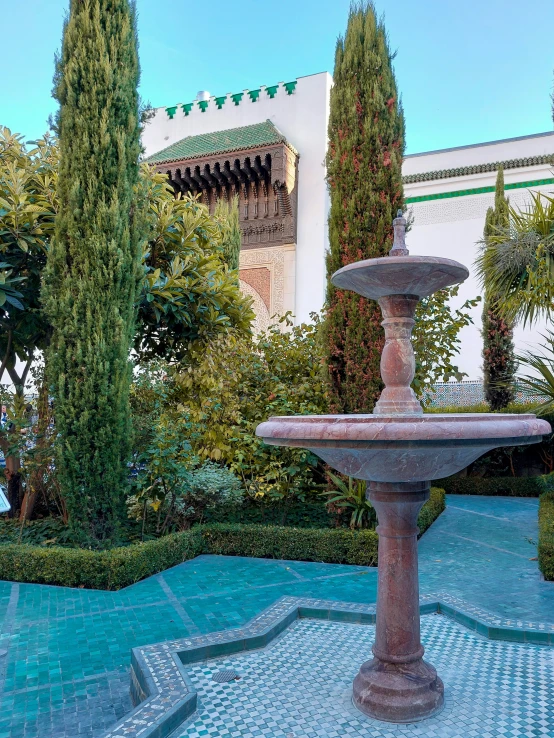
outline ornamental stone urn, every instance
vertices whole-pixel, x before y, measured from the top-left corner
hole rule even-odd
[[[417,546],[417,514],[429,496],[430,481],[461,471],[482,454],[497,447],[535,443],[551,431],[549,424],[531,414],[426,414],[410,386],[414,378],[415,362],[411,339],[417,302],[438,290],[465,280],[470,272],[462,265],[450,259],[409,255],[405,242],[406,221],[400,212],[394,222],[394,243],[389,256],[353,263],[337,271],[331,279],[337,287],[352,290],[379,303],[384,318],[385,344],[381,358],[381,375],[385,386],[372,414],[273,417],[258,426],[256,432],[267,444],[308,448],[340,473],[369,482],[367,494],[378,516],[378,588],[374,656],[362,664],[353,684],[353,702],[362,712],[379,720],[401,723],[423,720],[441,709],[444,698],[444,686],[434,667],[424,660],[420,634]]]

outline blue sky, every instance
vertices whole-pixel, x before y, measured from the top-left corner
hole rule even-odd
[[[377,10],[384,13],[392,48],[397,50],[395,68],[406,115],[408,153],[424,151],[552,130],[550,99],[553,84],[554,50],[551,34],[554,23],[554,0],[434,0],[376,0]],[[225,94],[327,70],[332,73],[336,37],[345,30],[349,0],[208,0],[192,2],[183,0],[138,0],[140,53],[142,70],[141,95],[156,107],[191,101],[201,88],[216,94]],[[33,139],[44,132],[48,115],[56,106],[50,95],[54,52],[60,46],[62,18],[70,0],[0,0],[3,71],[0,99],[0,123]]]

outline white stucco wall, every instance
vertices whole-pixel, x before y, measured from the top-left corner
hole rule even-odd
[[[326,280],[324,255],[327,249],[327,222],[329,202],[325,178],[324,160],[326,151],[329,98],[332,80],[328,72],[298,78],[294,94],[288,95],[281,82],[273,100],[265,91],[263,85],[257,102],[250,101],[246,90],[239,105],[235,105],[229,96],[220,111],[216,106],[213,95],[204,114],[195,103],[188,117],[179,106],[172,120],[163,108],[156,109],[154,117],[146,127],[143,138],[146,156],[152,154],[186,137],[254,124],[270,119],[300,153],[298,180],[298,215],[295,274],[295,303],[296,323],[308,321],[310,312],[320,309],[324,301]]]
[[[460,286],[459,296],[454,304],[458,306],[467,299],[482,294],[473,267],[479,248],[478,244],[482,236],[486,211],[494,200],[494,193],[455,197],[418,203],[409,206],[413,213],[414,223],[407,240],[411,253],[452,258],[466,265],[470,270],[470,278]],[[404,160],[403,174],[412,174],[536,156],[554,154],[554,132],[535,136],[410,156]],[[406,185],[405,194],[407,198],[471,189],[495,185],[496,171]],[[461,370],[467,373],[469,379],[482,379],[481,303],[471,311],[474,323],[461,331],[462,350],[456,362]],[[505,185],[554,178],[552,168],[549,164],[505,170]],[[517,352],[541,346],[541,335],[547,327],[543,321],[531,329],[517,326],[514,335]],[[510,189],[505,192],[513,206],[524,207],[530,202],[529,189]],[[553,184],[531,188],[533,191],[553,192],[554,188]]]

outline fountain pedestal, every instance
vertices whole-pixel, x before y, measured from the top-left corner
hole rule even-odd
[[[420,509],[429,496],[429,484],[424,482],[416,483],[380,483],[370,482],[368,496],[377,513],[379,541],[378,593],[375,642],[372,650],[375,657],[362,665],[353,685],[353,700],[357,707],[365,713],[377,719],[393,722],[410,722],[428,717],[440,709],[443,703],[444,687],[434,667],[423,660],[424,649],[420,640],[420,628],[417,541],[418,530],[417,520]]]
[[[420,633],[417,551],[417,516],[429,493],[429,481],[452,475],[466,467],[484,453],[497,447],[535,443],[551,431],[549,424],[531,415],[486,414],[470,415],[426,415],[410,386],[413,380],[415,364],[411,335],[418,300],[438,290],[465,280],[470,274],[465,267],[452,260],[435,257],[410,256],[405,244],[405,220],[401,214],[394,222],[394,244],[389,256],[347,265],[333,275],[332,280],[337,287],[351,290],[379,302],[384,318],[385,344],[381,358],[381,373],[385,387],[372,415],[274,417],[257,427],[256,434],[269,444],[307,448],[342,474],[369,481],[368,496],[378,516],[378,591],[374,658],[362,665],[353,685],[353,699],[359,710],[376,719],[399,723],[412,722],[428,717],[440,709],[443,703],[444,687],[433,666],[424,661]]]

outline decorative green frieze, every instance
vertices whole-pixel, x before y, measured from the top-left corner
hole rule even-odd
[[[244,92],[240,92],[233,94],[220,96],[214,98],[217,109],[221,110],[228,97],[229,97],[237,107],[241,102],[244,96]],[[293,95],[297,84],[297,80],[282,84],[288,95]],[[264,88],[270,99],[274,99],[280,84],[268,86]],[[247,91],[249,97],[252,102],[257,102],[261,94],[261,88]],[[194,101],[193,103],[180,104],[185,116],[189,116],[194,106]],[[209,100],[196,101],[201,112],[205,112],[209,104]],[[173,120],[178,106],[173,106],[165,109],[169,118]],[[415,177],[421,175],[411,175]],[[418,181],[414,179],[409,181]]]
[[[410,204],[436,200],[490,193],[495,191],[495,185],[463,190],[425,195],[421,196],[409,197],[405,199],[406,204]],[[507,190],[537,187],[540,186],[554,184],[554,178],[546,178],[546,179],[506,184],[504,189]]]
[[[471,175],[479,173],[494,172],[501,167],[505,170],[554,163],[554,155],[536,155],[538,156],[493,162],[450,169],[419,173],[403,176],[403,183],[408,184],[425,181],[431,181],[439,179]]]

